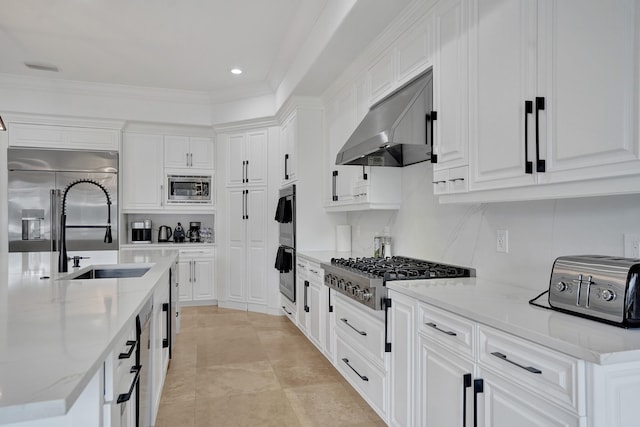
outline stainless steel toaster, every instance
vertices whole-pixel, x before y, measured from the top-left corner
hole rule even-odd
[[[640,259],[632,259],[608,256],[590,255],[563,256],[556,259],[553,266],[550,279],[548,299],[550,305],[553,309],[590,318],[624,327],[640,327],[640,292],[639,288],[640,272]]]

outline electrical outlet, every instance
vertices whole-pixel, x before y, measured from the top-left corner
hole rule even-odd
[[[640,258],[640,235],[638,234],[624,233],[624,257],[629,258]]]
[[[498,229],[496,232],[496,251],[502,253],[508,253],[508,230],[504,229]]]

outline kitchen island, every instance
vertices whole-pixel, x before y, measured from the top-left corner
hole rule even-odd
[[[68,273],[57,273],[57,253],[9,253],[7,278],[0,286],[0,425],[29,421],[46,423],[37,425],[75,425],[65,417],[78,401],[86,398],[84,391],[90,386],[101,392],[104,385],[100,375],[105,360],[121,336],[135,324],[136,315],[162,285],[168,285],[165,280],[178,255],[178,251],[169,249],[148,251],[116,251],[69,253],[69,256],[78,255],[91,257],[82,261],[82,271],[91,265],[126,264],[146,264],[150,269],[143,277],[93,280],[65,280],[65,276],[77,270],[70,267]],[[98,395],[92,405],[98,410],[94,418],[101,424],[102,395]]]

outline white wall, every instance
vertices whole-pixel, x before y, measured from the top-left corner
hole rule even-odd
[[[618,196],[471,205],[440,205],[431,188],[431,166],[424,163],[403,168],[403,195],[402,208],[396,212],[364,212],[350,213],[347,218],[352,226],[352,245],[354,250],[373,254],[373,237],[382,233],[385,226],[389,226],[393,240],[392,250],[394,254],[475,267],[478,276],[540,291],[547,288],[553,260],[558,256],[573,254],[601,254],[623,256],[623,233],[640,233],[640,195]],[[496,232],[498,228],[509,230],[509,253],[496,253]]]

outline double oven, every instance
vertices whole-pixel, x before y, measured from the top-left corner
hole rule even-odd
[[[296,185],[291,185],[280,190],[279,198],[275,214],[275,219],[279,224],[279,246],[276,254],[275,267],[279,272],[279,286],[280,292],[293,302],[296,301],[295,271],[295,253],[296,235],[295,237],[296,223],[295,219],[296,213]]]

